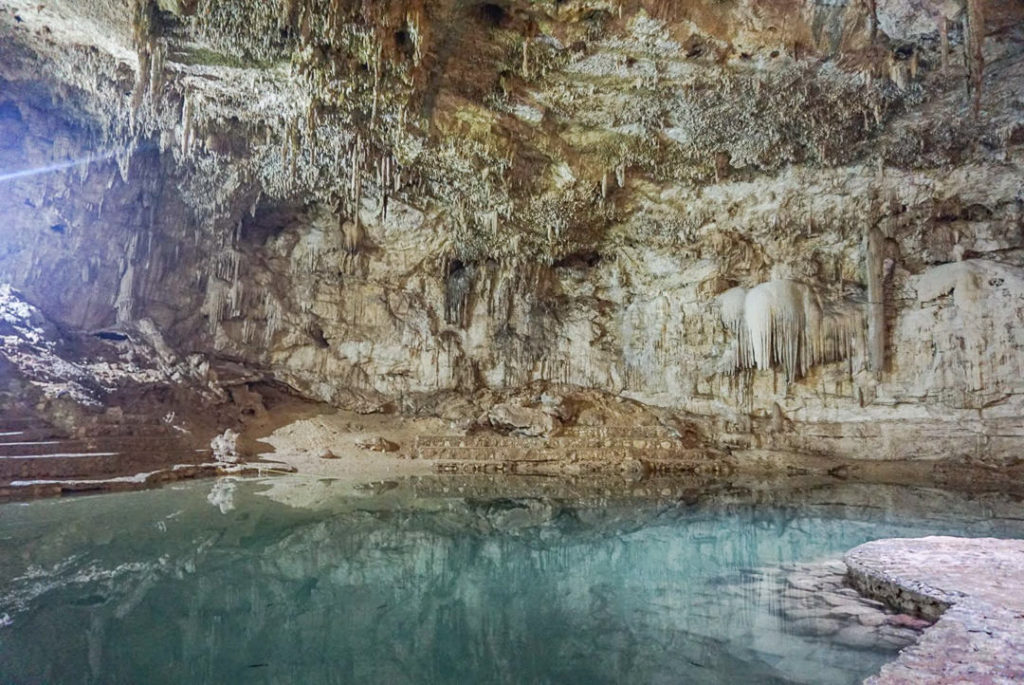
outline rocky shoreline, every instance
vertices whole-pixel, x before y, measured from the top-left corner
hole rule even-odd
[[[870,685],[900,685],[914,683],[1008,683],[1024,681],[1024,595],[1021,591],[1021,580],[1024,576],[1024,541],[981,538],[928,537],[917,539],[894,539],[873,541],[856,548],[845,556],[850,582],[865,594],[923,616],[937,618],[936,624],[924,631],[920,641],[902,651],[898,659],[884,667],[879,675],[865,681]]]

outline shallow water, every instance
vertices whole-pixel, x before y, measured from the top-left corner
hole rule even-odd
[[[827,638],[796,635],[779,610],[779,571],[794,563],[836,557],[857,544],[880,537],[958,534],[1024,537],[1024,522],[992,515],[1018,511],[1016,503],[894,488],[814,491],[775,498],[729,488],[713,497],[608,497],[600,487],[581,497],[531,494],[530,485],[482,490],[469,481],[418,479],[359,489],[335,481],[199,482],[152,491],[0,505],[0,683],[689,683],[856,683],[893,657],[893,651],[852,649]]]

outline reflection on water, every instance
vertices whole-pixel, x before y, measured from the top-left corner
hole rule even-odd
[[[779,610],[778,567],[833,556],[869,539],[937,533],[1024,537],[1021,520],[992,519],[992,514],[1016,511],[1014,502],[878,487],[787,496],[785,506],[750,505],[736,489],[704,500],[531,497],[528,486],[483,497],[466,483],[429,479],[375,487],[359,493],[336,483],[317,482],[317,508],[291,507],[267,496],[264,482],[194,483],[158,491],[0,505],[0,619],[0,682],[209,683],[685,683],[856,682],[893,656],[890,651],[858,650],[790,631]],[[935,510],[901,511],[901,503],[936,501]]]

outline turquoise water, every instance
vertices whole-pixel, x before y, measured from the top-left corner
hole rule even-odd
[[[890,489],[818,492],[772,505],[761,495],[728,493],[703,499],[532,496],[524,486],[507,496],[470,495],[472,484],[429,480],[387,483],[363,490],[329,482],[316,483],[315,506],[292,506],[299,498],[281,481],[188,483],[160,490],[0,505],[0,683],[856,683],[894,655],[883,650],[859,650],[791,633],[778,610],[778,588],[771,575],[787,564],[831,557],[872,538],[934,534],[1024,536],[1022,521],[993,518],[993,513],[1015,511],[1013,503],[954,498],[926,493]]]

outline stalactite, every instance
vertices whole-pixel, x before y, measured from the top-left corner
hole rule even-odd
[[[374,61],[374,74],[373,91],[372,106],[370,122],[370,129],[372,130],[376,123],[379,109],[379,105],[382,65],[382,45],[378,43]]]
[[[907,68],[903,61],[897,59],[893,53],[890,53],[888,57],[888,68],[890,81],[894,84],[901,90],[905,90],[909,84],[908,79]]]
[[[151,52],[150,70],[149,79],[149,93],[154,103],[157,102],[162,92],[164,83],[167,48],[165,41],[154,41],[152,45]]]
[[[138,66],[135,84],[133,87],[129,110],[130,118],[130,125],[133,129],[137,121],[138,114],[147,93],[148,87],[151,81],[151,72],[152,56],[148,45],[141,45],[138,49]]]
[[[867,230],[864,243],[866,257],[865,264],[867,280],[868,312],[868,356],[870,369],[877,375],[883,371],[885,363],[885,340],[886,336],[885,323],[883,269],[883,256],[884,238],[876,226]]]
[[[968,91],[972,98],[973,115],[977,116],[980,112],[984,66],[983,46],[985,35],[985,20],[982,0],[967,0],[967,32],[965,50],[968,73]]]
[[[940,38],[941,70],[942,75],[945,76],[948,74],[949,66],[949,51],[950,47],[949,42],[949,19],[943,14],[939,20],[940,28],[939,32]]]
[[[350,255],[355,255],[359,253],[363,246],[365,238],[365,231],[361,225],[352,221],[341,221],[342,240],[342,244],[345,251]]]
[[[722,322],[735,338],[734,370],[783,368],[788,382],[806,375],[811,366],[848,359],[854,357],[863,326],[863,309],[854,304],[823,305],[822,300],[810,286],[790,280],[773,280],[756,286],[748,291],[740,287],[730,289],[717,298]]]
[[[736,368],[747,368],[752,365],[752,359],[748,353],[751,348],[750,343],[747,338],[747,330],[744,319],[744,303],[747,293],[746,289],[742,287],[735,287],[719,295],[718,300],[722,322],[734,336],[736,340]]]
[[[135,233],[131,238],[124,259],[122,272],[114,305],[116,313],[116,319],[118,323],[128,323],[133,319],[134,307],[135,263],[139,234]]]
[[[193,128],[192,119],[193,121],[193,98],[185,92],[183,99],[181,121],[182,132],[181,145],[181,155],[188,156],[190,152],[192,144]]]

